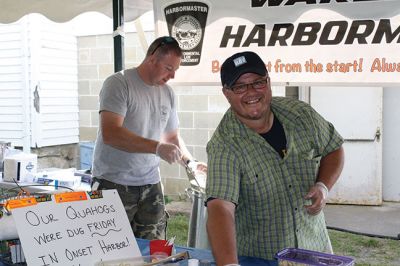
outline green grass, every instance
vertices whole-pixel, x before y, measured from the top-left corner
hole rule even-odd
[[[335,230],[329,230],[329,234],[331,238],[333,249],[336,255],[340,255],[353,257],[356,261],[355,265],[360,266],[396,266],[400,265],[400,240],[393,240],[380,238],[376,238],[348,233]],[[178,214],[171,216],[168,224],[167,237],[176,236],[175,244],[182,246],[186,246],[187,242],[189,218],[187,216]]]
[[[354,234],[333,230],[329,230],[329,234],[331,238],[333,249],[337,255],[349,256],[355,258],[356,264],[360,266],[373,265],[391,265],[395,266],[400,265],[400,240],[395,240],[380,238],[376,238]]]
[[[187,216],[178,214],[179,215],[175,215],[171,216],[168,222],[167,233],[167,239],[172,238],[170,237],[176,236],[174,243],[181,246],[187,246],[188,230],[189,219]]]

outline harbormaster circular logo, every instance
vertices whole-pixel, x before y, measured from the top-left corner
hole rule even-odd
[[[194,66],[199,64],[201,56],[203,39],[204,39],[207,22],[207,19],[209,8],[207,4],[200,1],[181,1],[169,5],[164,8],[165,19],[168,29],[169,35],[175,38],[178,42],[182,50],[181,66]]]
[[[194,17],[189,15],[185,15],[178,18],[175,22],[172,27],[172,36],[179,42],[182,49],[185,50],[190,50],[194,48],[201,42],[202,32],[201,26],[199,21]]]

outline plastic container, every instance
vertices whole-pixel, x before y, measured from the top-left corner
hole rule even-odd
[[[354,265],[354,259],[349,257],[344,256],[340,256],[319,252],[308,250],[293,248],[287,248],[278,252],[276,256],[278,260],[278,266],[309,266],[307,265],[315,266],[350,266]]]
[[[80,169],[91,169],[92,165],[92,161],[94,148],[95,143],[93,142],[81,142],[79,143],[80,149]]]

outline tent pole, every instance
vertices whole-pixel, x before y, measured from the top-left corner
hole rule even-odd
[[[114,50],[114,71],[117,72],[123,69],[124,69],[124,33],[123,29],[124,23],[124,13],[123,0],[113,0],[113,28]]]

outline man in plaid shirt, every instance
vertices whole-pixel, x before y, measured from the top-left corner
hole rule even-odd
[[[208,175],[206,188],[208,217],[207,225],[208,235],[217,265],[238,265],[238,256],[250,256],[272,261],[279,250],[288,247],[294,247],[324,252],[332,252],[323,212],[328,193],[338,179],[343,168],[344,161],[343,140],[332,125],[307,104],[300,101],[282,97],[272,97],[270,78],[264,63],[258,55],[252,52],[242,52],[229,57],[221,67],[222,90],[231,107],[225,114],[207,146],[208,162]]]

